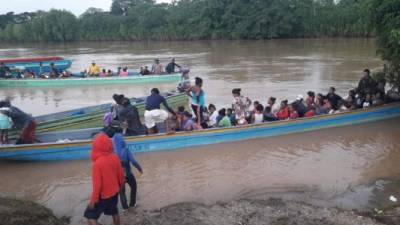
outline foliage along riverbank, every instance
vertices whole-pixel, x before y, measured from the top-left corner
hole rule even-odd
[[[158,4],[151,0],[114,0],[109,12],[100,9],[90,8],[83,14],[77,17],[69,11],[59,10],[29,12],[18,14],[8,13],[0,16],[0,41],[23,42],[78,41],[137,40],[190,40],[213,39],[249,39],[253,40],[279,38],[336,37],[370,37],[373,31],[371,26],[368,13],[370,0],[361,1],[349,0],[336,1],[332,0],[249,0],[245,1],[241,0],[230,1],[226,0],[186,0],[174,1],[170,4]]]

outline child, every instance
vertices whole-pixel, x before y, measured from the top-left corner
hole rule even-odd
[[[122,167],[119,159],[117,155],[113,153],[113,144],[111,139],[104,133],[100,133],[94,138],[92,146],[91,159],[93,163],[92,168],[92,175],[93,189],[89,204],[84,213],[84,217],[88,219],[88,224],[97,225],[97,221],[101,214],[112,216],[115,225],[120,225],[120,219],[117,205],[118,203],[118,194],[125,181]]]
[[[217,121],[218,113],[214,104],[209,104],[208,108],[209,112],[209,127],[215,127],[217,125]]]
[[[107,77],[107,74],[106,69],[102,69],[102,72],[98,75],[101,77]]]
[[[258,124],[263,123],[263,116],[264,118],[263,111],[264,109],[262,105],[260,104],[258,104],[255,109],[255,111],[253,115],[252,116],[252,123],[254,124]]]
[[[232,126],[231,121],[230,123],[230,119],[227,115],[226,117],[226,110],[227,109],[223,108],[218,112],[220,118],[221,118],[218,123],[218,127],[228,127]]]
[[[289,119],[298,119],[299,117],[299,115],[297,111],[293,105],[294,104],[290,104],[289,107],[289,115],[290,113]]]
[[[5,114],[3,112],[11,110],[7,107],[6,108],[3,102],[1,102],[0,105],[0,144],[7,144],[8,142],[8,130],[12,128],[12,121],[10,117],[9,117]]]
[[[228,108],[227,111],[227,115],[230,119],[232,127],[233,126],[237,125],[236,124],[236,120],[235,115],[232,109],[230,108]]]
[[[260,105],[259,101],[254,101],[253,104],[253,109],[251,113],[252,115],[256,113],[257,109],[257,106]]]
[[[188,113],[190,112],[185,111],[183,114],[181,126],[181,130],[184,131],[189,131],[196,130],[197,128],[197,126],[195,126],[195,123],[192,118],[192,114]]]
[[[363,108],[369,108],[367,107],[371,106],[371,101],[372,103],[371,96],[370,94],[367,94],[363,103]]]

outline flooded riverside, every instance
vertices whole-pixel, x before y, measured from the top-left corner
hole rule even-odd
[[[144,176],[138,176],[138,208],[151,210],[180,202],[191,201],[211,204],[220,201],[259,196],[267,193],[272,196],[287,197],[330,206],[339,206],[350,209],[367,207],[372,195],[347,195],[357,186],[370,183],[380,179],[399,179],[400,143],[400,119],[395,119],[381,122],[268,138],[164,152],[140,154],[136,156],[144,170]],[[60,55],[74,60],[72,71],[85,69],[94,59],[101,67],[112,68],[126,65],[130,68],[137,68],[144,64],[150,64],[154,58],[160,58],[165,65],[171,57],[175,57],[178,64],[188,65],[191,69],[191,75],[205,78],[206,103],[213,103],[220,107],[229,105],[232,99],[231,88],[240,87],[243,94],[264,104],[269,96],[292,100],[299,94],[304,94],[309,90],[325,93],[330,86],[335,86],[340,94],[344,95],[351,87],[355,86],[364,68],[378,69],[383,62],[376,58],[373,40],[359,39],[327,39],[322,40],[236,41],[122,43],[89,43],[37,46],[24,45],[14,46],[0,45],[0,58]],[[41,203],[53,210],[58,215],[71,216],[71,224],[84,224],[82,215],[91,193],[90,160],[65,162],[33,163],[0,162],[0,195],[21,197]],[[165,91],[174,88],[176,83],[149,85],[133,85],[51,88],[8,88],[0,90],[1,98],[7,97],[24,110],[37,115],[108,102],[113,93],[123,93],[128,96],[136,97],[146,95],[151,87],[156,86]],[[400,194],[391,192],[382,195],[386,201],[390,195]]]

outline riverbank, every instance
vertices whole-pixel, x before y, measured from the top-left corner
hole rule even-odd
[[[246,199],[242,199],[225,202],[219,202],[210,205],[194,202],[188,202],[173,204],[162,208],[158,210],[145,210],[140,207],[132,209],[122,212],[122,225],[174,225],[178,224],[203,225],[229,225],[234,224],[247,225],[262,225],[266,224],[273,225],[299,224],[316,225],[396,225],[400,224],[400,204],[387,202],[388,203],[379,202],[379,198],[369,199],[369,209],[359,210],[347,210],[329,206],[322,206],[319,204],[311,204],[300,201],[290,200],[278,198],[266,198],[271,194],[266,194]],[[0,219],[3,225],[18,225],[22,224],[39,225],[69,225],[69,219],[65,217],[57,218],[50,209],[33,202],[7,198],[0,198]],[[389,191],[400,183],[396,181],[385,184],[384,189],[380,185],[380,190],[385,189]],[[352,191],[356,196],[359,192],[363,192],[367,186],[361,186]],[[346,194],[347,200],[354,200],[350,195]],[[102,224],[111,224],[110,220],[103,221]],[[383,208],[372,208],[379,204]],[[382,180],[377,183],[382,186]],[[332,201],[337,203],[339,198]],[[377,189],[371,189],[374,193]]]
[[[271,198],[267,200],[245,199],[231,201],[227,203],[217,203],[213,205],[206,205],[198,203],[180,203],[168,206],[156,211],[130,210],[123,213],[122,220],[122,225],[165,225],[188,224],[194,225],[235,224],[245,225],[246,224],[257,225],[268,224],[272,225],[299,224],[317,225],[324,224],[347,225],[379,225],[383,224],[392,225],[399,224],[400,220],[400,207],[394,208],[385,212],[367,213],[369,212],[360,213],[353,211],[347,211],[336,208],[328,208],[315,206],[300,202],[282,200],[282,199]],[[51,210],[32,202],[6,198],[0,198],[0,219],[3,225],[19,225],[23,224],[38,225],[68,225],[68,218],[57,218]]]
[[[69,224],[69,219],[65,217],[59,218],[55,216],[51,210],[45,207],[33,202],[29,201],[24,201],[16,199],[8,198],[4,198],[0,197],[0,220],[2,225],[65,225]]]
[[[343,225],[376,225],[385,224],[392,225],[399,224],[400,207],[387,212],[382,212],[378,215],[373,213],[360,213],[351,210],[347,211],[336,208],[319,207],[300,202],[290,201],[271,198],[267,200],[245,199],[232,201],[227,203],[219,203],[209,206],[197,203],[180,203],[165,207],[157,211],[148,212],[142,211],[129,212],[123,215],[122,220],[124,225],[167,225],[184,224],[207,225],[225,225],[238,224],[243,225],[247,224],[256,225],[262,225],[266,224],[275,225],[296,224],[319,225],[326,224]]]
[[[344,193],[338,195],[325,198],[321,198],[321,193],[315,192],[298,192],[268,193],[261,193],[250,195],[240,199],[226,202],[219,202],[209,205],[192,202],[181,203],[170,205],[154,211],[145,211],[140,208],[136,209],[132,209],[122,214],[122,220],[124,225],[147,225],[192,224],[200,225],[225,224],[249,224],[254,225],[269,224],[273,225],[296,224],[302,224],[317,225],[321,224],[348,225],[376,225],[380,224],[391,225],[396,225],[400,224],[400,204],[394,199],[400,195],[400,180],[378,180],[369,184],[351,187]]]

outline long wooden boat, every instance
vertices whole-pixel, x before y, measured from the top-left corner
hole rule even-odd
[[[210,129],[197,131],[177,133],[173,135],[162,134],[158,135],[130,137],[126,138],[129,150],[133,152],[138,153],[161,151],[213,144],[259,138],[263,138],[281,135],[317,130],[335,127],[354,125],[400,117],[400,103],[393,103],[384,106],[366,109],[363,109],[340,113],[293,120],[283,121],[236,127]],[[65,132],[48,134],[44,135],[50,143],[15,146],[6,146],[0,147],[0,159],[28,161],[45,161],[83,159],[87,159],[91,148],[91,142],[90,138],[92,130],[79,130],[69,133]],[[87,140],[74,140],[74,138],[82,138]],[[63,140],[70,137],[73,141]],[[57,143],[58,138],[64,139]]]
[[[172,73],[174,74],[158,75],[140,75],[138,74],[126,77],[118,77],[118,76],[99,78],[100,77],[92,78],[83,78],[73,77],[69,78],[49,79],[42,79],[38,78],[32,79],[0,79],[0,87],[45,87],[68,86],[95,85],[114,84],[134,84],[155,83],[176,82],[181,80],[181,73]]]
[[[89,107],[87,107],[55,113],[39,116],[35,118],[38,123],[36,132],[39,134],[45,132],[62,131],[78,129],[93,128],[102,126],[103,117],[106,112],[110,111],[112,103],[103,104]],[[170,107],[176,109],[180,106],[185,106],[188,104],[188,100],[187,96],[183,93],[173,92],[166,92],[162,94],[166,99]],[[131,103],[137,107],[139,111],[140,116],[143,116],[144,112],[145,103],[146,97],[142,97],[138,98],[132,98]]]
[[[49,73],[50,71],[50,63],[54,63],[55,67],[61,71],[66,70],[71,67],[72,63],[72,61],[71,60],[67,60],[61,57],[40,57],[36,58],[30,58],[8,59],[0,59],[0,62],[2,62],[8,67],[11,69],[18,69],[26,71],[33,72],[36,74],[43,73]]]

